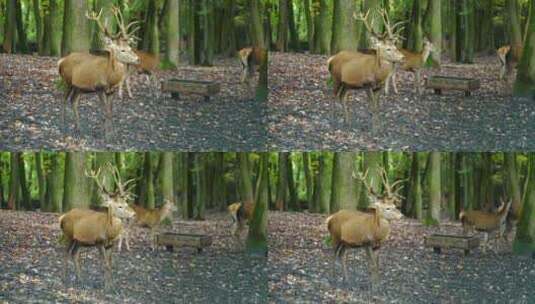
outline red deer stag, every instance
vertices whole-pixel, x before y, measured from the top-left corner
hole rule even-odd
[[[87,53],[79,52],[72,53],[62,58],[58,62],[59,74],[65,82],[67,87],[63,105],[63,117],[64,131],[66,131],[65,113],[67,104],[71,103],[75,117],[76,132],[80,132],[78,105],[81,93],[97,93],[102,107],[105,111],[105,135],[107,139],[112,129],[112,100],[110,97],[126,75],[126,64],[137,64],[139,61],[138,57],[132,50],[128,43],[129,37],[121,32],[113,36],[102,23],[100,19],[102,11],[98,15],[94,12],[85,14],[87,18],[96,22],[104,36],[103,40],[104,44],[104,48],[108,54],[105,56],[99,56]]]
[[[373,19],[371,23],[368,20],[370,12],[369,10],[365,16],[361,14],[356,18],[361,20],[371,35],[370,40],[371,48],[375,50],[375,54],[371,53],[367,54],[359,52],[349,51],[342,51],[333,56],[328,59],[328,68],[333,80],[334,94],[343,104],[346,119],[349,118],[347,104],[347,94],[349,89],[363,89],[367,91],[369,100],[374,109],[378,106],[378,93],[384,85],[386,80],[393,70],[395,64],[403,61],[404,57],[395,45],[399,36],[397,33],[396,28],[400,26],[402,22],[391,25],[387,14],[383,11],[378,12],[382,17],[386,30],[384,34],[377,33],[374,29]],[[333,100],[333,115],[335,105]]]

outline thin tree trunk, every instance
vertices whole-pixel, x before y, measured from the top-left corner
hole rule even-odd
[[[64,188],[63,205],[64,211],[68,211],[73,208],[89,208],[91,201],[88,186],[88,180],[85,174],[86,170],[86,152],[67,152],[66,155],[65,165]]]

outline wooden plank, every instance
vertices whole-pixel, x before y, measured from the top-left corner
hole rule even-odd
[[[426,87],[431,89],[440,90],[456,90],[467,91],[467,92],[476,90],[480,88],[480,82],[478,79],[464,78],[456,77],[436,76],[432,76],[426,80]]]
[[[183,79],[170,79],[162,83],[162,91],[167,92],[189,93],[193,94],[197,94],[205,96],[211,96],[219,93],[220,89],[220,85],[217,83],[209,81],[181,80]]]
[[[479,246],[479,239],[474,236],[469,236],[447,235],[434,234],[425,238],[425,243],[426,247],[441,248],[455,248],[468,250],[476,248]]]
[[[187,234],[183,234],[168,232],[165,233],[162,233],[157,236],[157,241],[158,245],[162,246],[192,247],[199,249],[212,245],[212,237],[205,235]]]

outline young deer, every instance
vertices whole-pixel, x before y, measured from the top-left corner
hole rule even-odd
[[[68,280],[67,276],[68,260],[71,259],[74,263],[77,280],[83,286],[84,284],[81,275],[80,258],[80,247],[97,247],[101,255],[102,260],[104,264],[104,273],[105,277],[104,286],[107,291],[112,287],[112,248],[115,240],[120,235],[123,228],[122,222],[134,217],[135,213],[127,204],[127,200],[131,194],[124,191],[123,184],[117,183],[118,191],[112,193],[108,192],[99,180],[100,170],[95,173],[87,174],[95,180],[99,188],[103,204],[107,211],[102,212],[86,209],[81,209],[75,208],[66,213],[59,218],[60,227],[67,244],[64,257],[63,275],[65,284]]]
[[[101,107],[105,109],[105,134],[107,139],[112,129],[112,119],[113,101],[110,96],[126,75],[126,64],[137,64],[140,60],[128,44],[129,37],[122,33],[113,36],[102,23],[100,19],[102,11],[98,15],[94,12],[85,14],[87,18],[96,22],[100,29],[105,35],[103,39],[104,47],[108,55],[104,56],[99,56],[86,53],[74,52],[62,58],[58,61],[58,67],[61,78],[65,81],[67,88],[64,98],[63,109],[63,123],[64,131],[66,131],[65,113],[67,104],[71,104],[75,116],[76,134],[80,131],[78,106],[80,94],[85,93],[97,93],[101,103]]]
[[[262,48],[254,47],[247,47],[239,50],[238,55],[241,65],[241,70],[242,68],[240,82],[245,83],[250,86],[250,82],[258,68],[261,62],[264,50]]]
[[[386,30],[384,34],[379,34],[374,30],[374,26],[368,21],[369,11],[364,17],[362,14],[358,17],[363,23],[371,35],[370,42],[372,48],[375,49],[375,54],[366,54],[358,52],[346,51],[342,51],[333,56],[328,59],[328,65],[329,71],[333,79],[334,95],[343,103],[345,116],[348,119],[347,98],[348,89],[362,89],[367,90],[368,97],[375,109],[378,104],[378,98],[377,93],[384,85],[386,80],[393,70],[395,64],[403,61],[404,57],[395,45],[398,38],[396,28],[403,23],[398,23],[391,25],[387,15],[384,11],[380,11]],[[333,101],[333,114],[335,105]]]
[[[500,80],[506,80],[506,76],[510,75],[513,70],[521,59],[523,51],[523,47],[518,47],[513,53],[511,45],[501,46],[497,51],[497,55],[500,62],[500,74],[499,76]]]
[[[151,209],[147,209],[140,206],[135,205],[131,205],[131,206],[135,212],[135,221],[130,224],[138,225],[142,227],[150,228],[151,234],[151,249],[154,251],[157,247],[157,234],[159,230],[160,225],[164,219],[169,218],[171,219],[172,213],[178,210],[174,203],[170,201],[166,201],[164,205],[159,208]],[[127,227],[124,232],[120,235],[118,249],[121,250],[123,239],[125,243],[127,251],[130,249],[129,242],[130,235],[131,225],[127,225]]]
[[[488,243],[488,239],[489,233],[496,233],[495,240],[496,251],[498,248],[498,241],[503,235],[505,231],[507,217],[513,200],[506,202],[502,200],[501,204],[496,213],[494,213],[478,210],[460,211],[459,218],[462,224],[464,234],[467,234],[469,230],[475,231],[483,233],[483,245],[482,243],[483,252],[486,252],[486,248]]]
[[[383,174],[383,181],[385,188],[385,193],[379,196],[368,183],[365,176],[360,178],[364,186],[367,188],[370,201],[370,206],[366,211],[348,210],[341,210],[330,216],[326,219],[326,224],[332,239],[332,244],[334,249],[333,272],[336,273],[336,261],[340,260],[342,264],[344,281],[347,281],[347,271],[346,250],[349,248],[365,248],[367,255],[369,268],[372,275],[372,283],[378,282],[378,259],[376,252],[388,237],[390,232],[390,227],[389,220],[397,220],[403,217],[402,213],[397,209],[397,205],[401,201],[401,197],[397,192],[402,188],[393,189],[402,181],[398,181],[390,185],[386,176],[386,171]]]
[[[240,242],[240,237],[242,232],[245,228],[245,226],[251,219],[253,214],[254,206],[253,202],[249,202],[241,203],[243,202],[238,202],[232,204],[227,207],[227,209],[232,219],[231,230],[231,234],[234,238],[237,244],[241,243]]]
[[[146,83],[152,90],[154,94],[158,97],[159,93],[158,80],[154,73],[158,67],[159,63],[160,63],[159,56],[144,51],[138,50],[134,50],[139,59],[139,63],[135,64],[129,64],[127,74],[126,76],[120,84],[119,89],[119,97],[122,98],[123,96],[123,86],[126,86],[126,90],[129,98],[134,98],[131,90],[130,81],[134,74],[142,74],[146,76]]]
[[[399,69],[406,71],[412,72],[415,76],[415,85],[417,94],[421,96],[421,71],[424,67],[427,60],[431,53],[435,51],[435,48],[431,41],[424,37],[423,50],[420,52],[413,52],[409,50],[401,48],[400,51],[404,56],[405,60],[399,66],[394,68],[391,74],[386,81],[385,90],[388,95],[389,87],[392,86],[395,93],[398,94],[397,83],[396,76]]]

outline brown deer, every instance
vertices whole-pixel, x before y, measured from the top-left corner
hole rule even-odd
[[[131,206],[135,212],[135,220],[133,223],[129,223],[123,233],[120,235],[118,248],[121,252],[122,243],[124,239],[127,251],[130,249],[129,242],[130,236],[130,232],[132,229],[131,225],[137,225],[142,227],[149,228],[151,233],[151,249],[154,251],[157,247],[157,235],[160,226],[163,220],[171,217],[172,213],[178,210],[174,203],[170,201],[166,201],[163,206],[159,208],[151,209],[147,209],[143,207],[135,205],[131,205]]]
[[[254,209],[254,203],[250,202],[239,202],[231,204],[227,208],[227,209],[232,219],[231,230],[231,234],[234,238],[237,244],[241,243],[240,242],[240,237],[242,232],[245,228],[245,225],[249,223],[252,218]]]
[[[424,67],[431,53],[435,51],[433,43],[424,37],[423,48],[421,52],[414,52],[407,49],[401,48],[399,49],[404,57],[404,61],[400,65],[395,67],[390,75],[386,81],[385,87],[385,91],[388,95],[390,85],[392,86],[395,93],[398,94],[397,83],[396,76],[399,69],[406,71],[412,72],[414,74],[416,91],[418,95],[421,95],[421,71]]]
[[[523,48],[521,45],[514,50],[513,51],[511,45],[501,46],[497,51],[497,55],[500,63],[500,74],[499,76],[500,80],[507,80],[506,76],[510,75],[520,60],[522,56],[523,52]]]
[[[100,169],[96,173],[86,174],[94,179],[98,185],[102,200],[102,206],[106,208],[106,211],[99,211],[75,208],[64,214],[59,219],[59,224],[67,244],[64,257],[63,275],[65,284],[68,280],[67,276],[68,260],[70,259],[74,262],[76,276],[80,286],[84,285],[81,274],[80,259],[80,247],[97,247],[100,253],[104,266],[104,286],[107,291],[112,287],[112,248],[115,241],[121,233],[123,228],[123,221],[127,220],[134,217],[135,213],[128,205],[127,200],[131,195],[124,190],[125,184],[117,183],[117,191],[113,192],[108,192],[99,179]]]
[[[334,250],[333,273],[335,273],[336,267],[336,261],[340,260],[342,264],[344,281],[347,281],[347,271],[346,250],[349,248],[365,248],[367,255],[369,268],[372,275],[372,282],[377,282],[378,278],[378,259],[376,252],[388,237],[390,232],[390,227],[389,220],[397,220],[403,217],[402,213],[397,209],[397,205],[401,201],[401,197],[397,192],[402,188],[393,189],[402,181],[398,181],[390,186],[385,171],[382,178],[385,188],[385,193],[382,195],[377,195],[373,189],[366,180],[366,177],[360,176],[361,181],[368,191],[368,195],[371,203],[369,208],[365,211],[349,210],[341,210],[326,218],[326,224],[331,237]]]
[[[238,55],[241,65],[241,75],[240,82],[249,85],[251,80],[254,76],[255,73],[258,69],[264,54],[265,50],[261,48],[257,47],[247,47],[239,50]]]
[[[506,222],[509,211],[512,204],[512,200],[505,202],[502,198],[501,204],[496,213],[478,210],[460,211],[459,218],[462,224],[464,234],[467,234],[469,230],[476,231],[483,234],[483,245],[482,243],[483,252],[485,252],[488,243],[489,233],[496,233],[495,240],[496,252],[498,247],[498,241],[504,234],[506,227]]]
[[[156,71],[160,62],[159,56],[144,51],[138,50],[134,50],[134,53],[139,57],[139,63],[135,64],[129,64],[127,74],[126,76],[120,84],[119,89],[119,97],[122,98],[123,96],[123,86],[126,86],[126,90],[129,98],[134,98],[131,90],[130,81],[134,74],[142,74],[146,76],[146,83],[152,90],[154,94],[158,97],[159,93],[158,80],[154,72]]]
[[[396,48],[396,42],[398,39],[396,28],[402,24],[401,22],[391,25],[388,16],[384,11],[380,11],[386,30],[384,34],[380,34],[375,31],[373,25],[368,20],[369,10],[365,16],[361,14],[356,18],[361,20],[371,35],[370,40],[371,48],[375,50],[375,54],[366,54],[358,52],[348,51],[342,51],[333,56],[328,59],[328,65],[329,71],[333,79],[334,94],[343,104],[345,116],[348,119],[347,100],[347,94],[349,89],[357,90],[362,89],[366,90],[370,101],[373,107],[376,108],[378,104],[378,98],[377,93],[384,85],[386,80],[393,70],[395,64],[403,61],[404,57],[402,53]],[[335,105],[333,100],[333,114]]]
[[[122,33],[113,36],[102,23],[100,19],[102,11],[97,15],[95,12],[85,14],[87,18],[96,22],[101,31],[105,35],[103,38],[104,48],[107,53],[107,56],[99,56],[87,53],[75,52],[68,55],[62,58],[58,61],[58,67],[61,78],[65,81],[67,88],[64,98],[63,111],[63,117],[64,131],[66,131],[65,113],[67,104],[71,103],[75,117],[76,131],[80,131],[78,106],[80,94],[85,93],[97,93],[102,107],[105,111],[105,135],[108,137],[112,127],[112,104],[113,100],[110,97],[126,75],[126,64],[137,64],[139,60],[138,56],[134,53],[128,43],[129,37]]]

